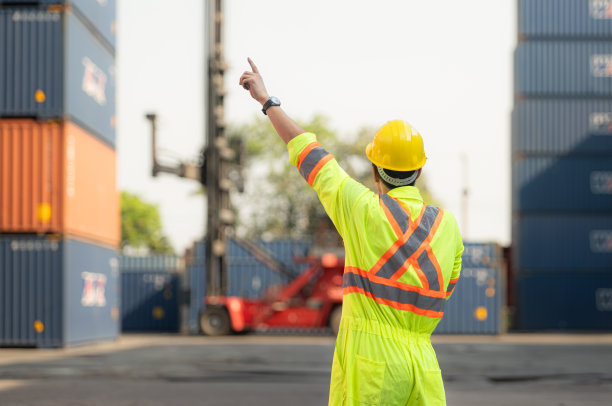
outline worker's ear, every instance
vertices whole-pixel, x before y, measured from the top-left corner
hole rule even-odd
[[[418,171],[417,178],[415,179],[418,179],[421,175],[422,169],[421,167]]]
[[[378,184],[379,182],[379,177],[378,173],[374,164],[372,164],[373,175],[375,184]]]

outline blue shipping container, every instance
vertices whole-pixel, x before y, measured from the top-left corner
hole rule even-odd
[[[518,0],[518,29],[519,39],[554,38],[612,38],[612,9],[610,0]]]
[[[57,13],[34,8],[0,8],[0,50],[0,117],[32,117],[44,119],[69,118],[111,146],[115,145],[115,71],[114,56],[87,28],[72,12]]]
[[[535,215],[525,214],[517,215],[513,221],[513,230],[514,262],[518,274],[577,272],[612,272],[612,213],[605,215],[590,215],[586,213],[571,215]]]
[[[512,117],[512,149],[513,155],[533,154],[544,155],[558,155],[562,154],[581,155],[612,155],[612,101],[608,100],[526,100],[516,102]]]
[[[180,328],[179,306],[178,302],[179,288],[179,278],[177,274],[173,274],[166,271],[127,271],[121,270],[121,321],[122,331],[138,332],[151,331],[178,332]]]
[[[512,173],[513,193],[513,211],[530,211],[550,212],[555,211],[612,212],[612,156],[606,157],[564,157],[552,158],[532,157],[514,160]]]
[[[114,53],[116,37],[116,24],[115,20],[116,10],[116,0],[20,0],[0,0],[0,5],[24,6],[22,5],[32,6],[39,5],[43,7],[47,7],[51,5],[65,5],[73,10],[83,21],[86,25],[91,26],[96,34],[100,36],[103,41],[106,42],[108,46]]]
[[[245,248],[235,241],[231,240],[229,246],[227,261],[227,296],[237,296],[247,298],[254,298],[263,297],[268,289],[280,285],[284,285],[288,282],[289,278],[272,270],[258,260]],[[206,286],[206,260],[205,243],[201,241],[195,244],[191,258],[186,259],[186,267],[189,274],[191,295],[190,299],[189,328],[192,333],[197,333],[199,329],[199,314],[205,308]],[[306,267],[306,265],[293,263],[293,258],[302,256],[309,251],[309,243],[302,241],[274,241],[274,242],[259,243],[263,248],[268,250],[275,259],[297,274]]]
[[[518,323],[520,329],[529,331],[546,330],[612,330],[612,273],[589,274],[579,273],[539,275],[523,277],[518,280]]]
[[[515,92],[523,97],[612,97],[612,41],[575,42],[551,41],[529,41],[518,45],[515,52]]]
[[[493,268],[487,267],[462,267],[461,275],[453,293],[445,307],[444,316],[433,333],[437,334],[498,334],[502,332],[503,326],[503,308],[505,301],[505,281],[501,265]]]
[[[0,303],[0,346],[23,346],[56,347],[117,338],[119,332],[119,311],[118,307],[119,289],[116,251],[111,249],[71,239],[48,239],[42,236],[0,236],[0,292],[2,296]]]

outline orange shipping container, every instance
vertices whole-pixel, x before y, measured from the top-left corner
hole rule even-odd
[[[30,119],[0,119],[0,233],[58,233],[85,238],[117,247],[120,240],[120,219],[119,196],[117,188],[116,152],[111,148],[72,122],[41,122]]]

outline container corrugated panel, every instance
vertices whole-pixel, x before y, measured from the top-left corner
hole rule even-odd
[[[518,211],[538,211],[542,212],[553,211],[586,211],[612,212],[612,155],[608,157],[590,157],[528,158],[513,160],[513,210]]]
[[[564,274],[537,275],[519,278],[518,291],[519,328],[527,331],[548,330],[612,330],[612,272],[593,274],[585,274],[581,272]]]
[[[110,147],[72,123],[40,122],[30,119],[1,119],[0,127],[0,232],[20,233],[37,232],[67,233],[116,246],[120,241],[119,208],[119,196],[117,185],[116,152]]]
[[[544,273],[604,271],[612,272],[612,213],[605,215],[591,215],[585,213],[570,215],[536,215],[522,214],[515,217],[513,221],[513,239],[515,267],[519,274]]]
[[[612,5],[610,0],[518,0],[518,33],[520,39],[551,38],[612,38]]]
[[[170,254],[165,255],[130,256],[119,256],[119,268],[121,272],[132,271],[162,271],[169,272],[181,270],[183,266],[181,259],[178,255]]]
[[[61,310],[63,306],[62,299],[63,294],[62,249],[63,244],[59,241],[49,241],[41,238],[13,239],[0,237],[0,346],[20,346],[57,347],[63,344],[63,318]]]
[[[530,154],[549,155],[571,154],[576,155],[612,155],[612,101],[608,100],[524,100],[516,103],[513,111],[512,150],[514,155]]]
[[[612,96],[612,41],[574,42],[552,41],[530,41],[518,44],[515,54],[515,92],[521,97],[608,97]]]
[[[466,242],[464,245],[464,251],[462,255],[462,266],[470,268],[488,268],[499,267],[502,260],[502,254],[501,247],[494,243],[470,243]]]
[[[110,145],[115,146],[115,73],[114,56],[88,29],[72,12],[59,13],[35,8],[10,8],[0,8],[0,50],[0,117],[69,118]]]
[[[178,298],[179,276],[165,271],[127,271],[121,270],[121,321],[122,331],[142,332],[151,331],[178,332],[180,328]]]
[[[118,261],[118,255],[117,250],[72,239],[65,239],[64,244],[64,313],[65,321],[64,325],[65,333],[64,342],[69,345],[94,341],[111,340],[118,337],[120,329],[119,303],[120,293]]]
[[[463,266],[459,280],[452,295],[446,305],[443,318],[435,329],[435,334],[499,334],[502,330],[502,310],[504,302],[504,280],[500,266],[492,268],[486,267],[467,267]]]
[[[0,291],[2,295],[0,302],[0,346],[25,346],[56,347],[117,338],[119,330],[119,311],[118,306],[119,288],[116,250],[71,239],[56,240],[38,236],[0,236]]]
[[[263,248],[268,250],[276,260],[292,271],[296,275],[305,270],[308,266],[308,264],[303,264],[299,262],[301,258],[307,257],[312,246],[312,242],[308,240],[274,240],[272,241],[259,241],[259,243]]]
[[[0,0],[0,5],[19,6],[38,6],[47,7],[51,5],[67,5],[80,15],[85,24],[90,25],[93,29],[110,48],[114,51],[116,38],[116,0],[37,0],[33,1],[29,0]]]

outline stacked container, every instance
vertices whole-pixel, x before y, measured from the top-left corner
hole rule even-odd
[[[456,285],[452,295],[449,299],[444,311],[444,315],[433,334],[499,334],[505,330],[504,318],[505,314],[505,290],[506,286],[505,267],[502,251],[499,245],[491,243],[465,243],[464,252],[462,256],[462,268],[460,278]]]
[[[121,288],[121,328],[123,332],[180,332],[180,306],[179,297],[181,293],[181,277],[184,270],[183,261],[175,255],[155,255],[138,257],[120,256],[119,261]]]
[[[58,346],[117,337],[119,328],[117,251],[120,235],[114,124],[115,120],[114,35],[115,1],[75,0],[0,1],[0,247],[0,293],[0,345],[41,346]]]
[[[513,257],[519,329],[527,330],[612,330],[612,2],[608,0],[518,0],[518,25],[519,41],[515,54],[515,103],[512,120]]]

